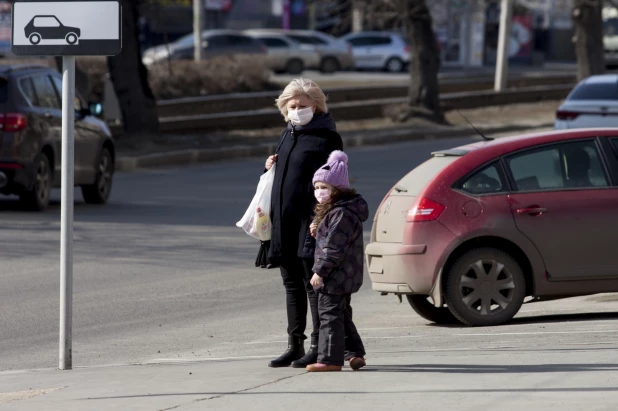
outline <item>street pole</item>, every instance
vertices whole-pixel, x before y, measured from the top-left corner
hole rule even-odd
[[[59,348],[59,369],[68,370],[72,369],[72,299],[73,277],[73,228],[74,216],[73,212],[74,200],[74,127],[75,105],[75,56],[64,56],[62,67],[63,72],[62,91],[62,137],[61,160],[61,241],[60,272],[60,325]]]
[[[282,29],[287,30],[291,29],[291,0],[283,0],[282,5],[283,10],[282,11]]]
[[[194,23],[193,27],[194,35],[194,61],[200,61],[203,59],[202,36],[202,32],[204,31],[205,23],[205,11],[204,0],[193,0],[194,11]]]
[[[361,32],[363,29],[364,9],[363,11],[364,6],[361,1],[357,0],[352,0],[352,32]],[[405,3],[407,8],[407,0]]]
[[[498,92],[505,90],[507,86],[509,50],[511,30],[512,20],[513,0],[501,0],[501,8],[499,33],[495,79],[495,91]]]

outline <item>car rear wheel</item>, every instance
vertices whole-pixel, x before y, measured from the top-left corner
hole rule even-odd
[[[520,265],[508,254],[500,250],[491,248],[482,248],[468,252],[456,261],[447,274],[445,288],[445,299],[449,309],[455,317],[465,324],[473,326],[489,326],[501,324],[511,319],[520,309],[526,294],[526,281]]]
[[[287,63],[286,68],[286,72],[290,74],[296,75],[301,74],[304,70],[304,64],[301,60],[297,59],[292,59]]]
[[[322,73],[331,74],[336,72],[340,70],[340,66],[338,61],[335,58],[331,57],[327,57],[322,61],[321,65],[320,70]]]
[[[448,308],[444,307],[435,307],[428,299],[427,295],[407,295],[408,302],[414,311],[423,318],[431,322],[438,324],[461,324],[461,322],[452,314]]]
[[[405,67],[405,66],[404,62],[400,59],[396,57],[394,57],[389,59],[386,63],[385,68],[386,71],[392,73],[399,73],[403,71]]]
[[[27,210],[34,211],[43,211],[49,204],[52,181],[52,176],[49,158],[45,154],[41,154],[36,161],[35,180],[32,189],[21,194],[20,199],[23,205]]]
[[[36,45],[40,43],[41,39],[41,38],[40,34],[36,33],[32,33],[29,37],[29,40],[31,44]]]
[[[87,204],[104,204],[108,201],[111,190],[114,170],[114,165],[110,151],[106,147],[102,151],[96,173],[96,179],[94,184],[90,185],[86,185],[81,187],[84,200]]]
[[[65,38],[66,42],[70,45],[74,45],[77,42],[78,38],[77,34],[71,32],[70,34],[69,32]]]

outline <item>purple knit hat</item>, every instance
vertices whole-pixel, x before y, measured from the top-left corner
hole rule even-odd
[[[327,163],[319,169],[314,175],[313,180],[313,185],[317,182],[321,182],[329,184],[334,187],[345,189],[349,187],[348,169],[347,164],[348,160],[348,156],[342,151],[337,150],[332,152],[329,156]]]

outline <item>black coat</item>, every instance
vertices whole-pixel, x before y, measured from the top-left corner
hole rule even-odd
[[[330,294],[348,294],[355,293],[362,287],[364,271],[364,255],[363,224],[369,217],[368,204],[359,194],[355,197],[335,203],[318,228],[316,236],[317,245],[313,272],[318,274],[324,281],[324,287],[323,292]]]
[[[280,141],[272,193],[271,217],[272,223],[272,232],[269,257],[271,264],[279,265],[282,259],[302,258],[314,259],[315,241],[309,234],[309,227],[311,223],[316,202],[312,181],[314,174],[327,160],[332,151],[343,149],[342,139],[337,132],[331,114],[317,114],[308,125],[302,126],[293,126],[289,124]]]

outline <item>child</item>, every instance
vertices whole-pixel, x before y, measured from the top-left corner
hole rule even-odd
[[[313,228],[316,228],[316,249],[311,284],[319,292],[318,307],[320,322],[318,352],[318,363],[306,366],[308,371],[340,371],[344,363],[344,356],[347,349],[351,368],[357,370],[365,366],[363,343],[352,320],[351,295],[359,290],[363,281],[364,243],[363,245],[363,222],[368,219],[368,207],[366,201],[349,187],[347,164],[348,156],[341,151],[333,151],[329,157],[328,162],[315,173],[313,181],[317,203]]]

